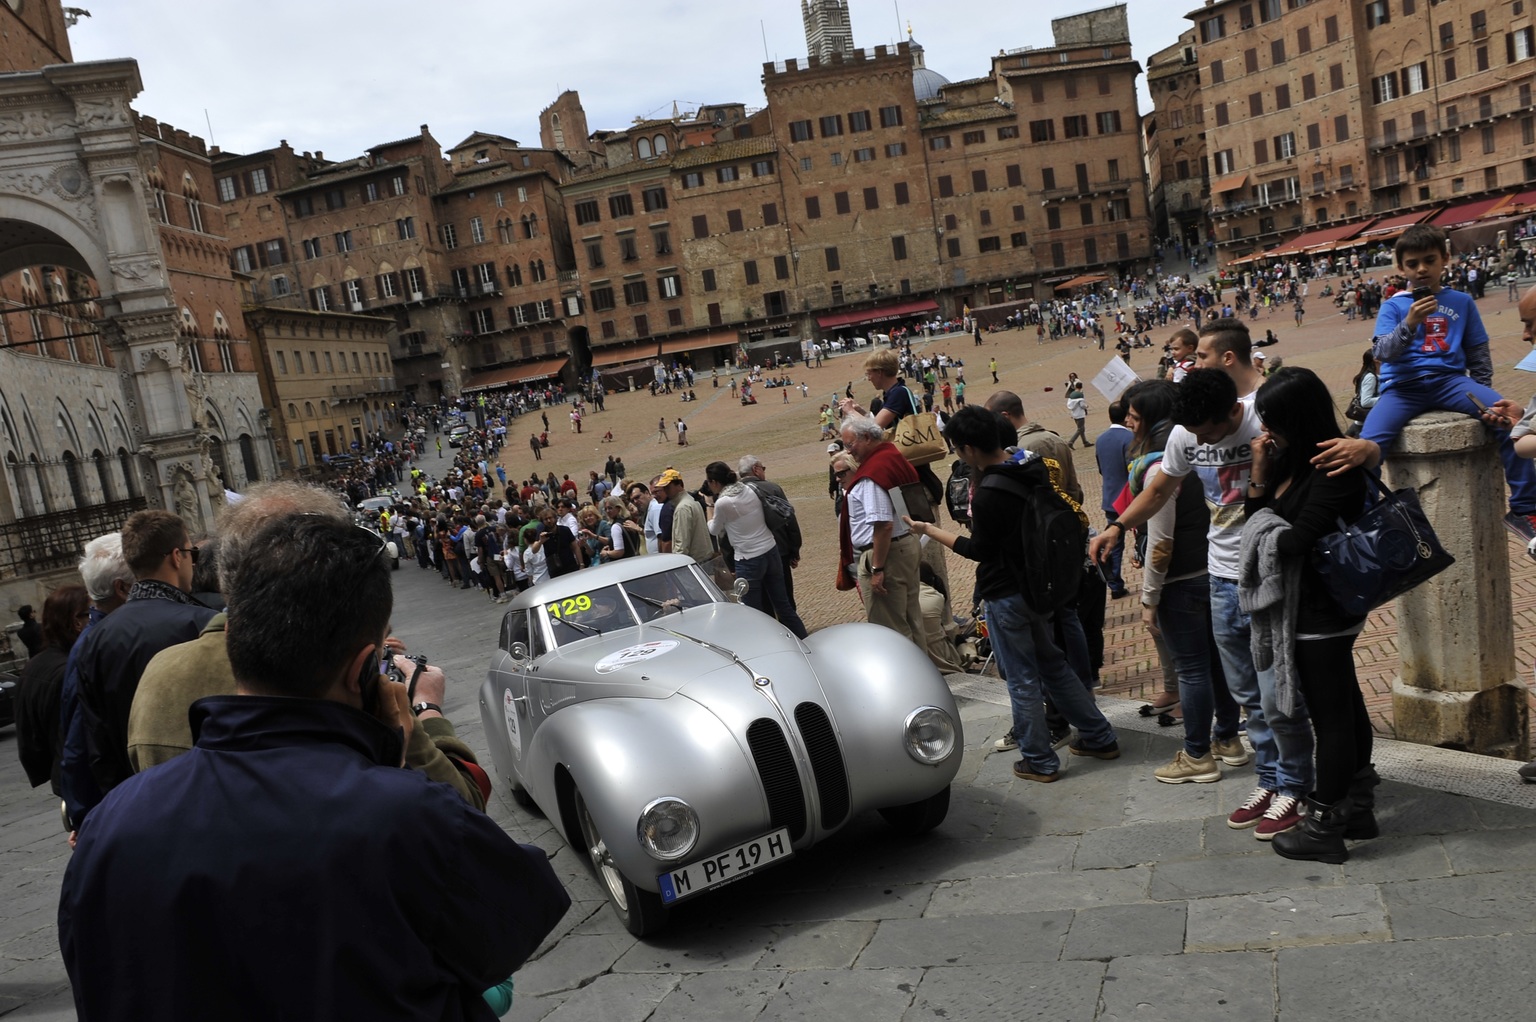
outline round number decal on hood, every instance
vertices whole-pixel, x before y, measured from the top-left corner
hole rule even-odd
[[[629,665],[645,661],[664,654],[677,647],[679,643],[675,640],[658,640],[627,647],[607,655],[597,662],[594,669],[599,674],[611,673]]]

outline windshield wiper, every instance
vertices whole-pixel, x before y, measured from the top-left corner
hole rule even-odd
[[[559,618],[557,623],[577,629],[590,635],[602,636],[602,630],[567,618]]]
[[[643,602],[659,609],[665,609],[668,605],[663,601],[639,594],[631,590],[625,589],[625,593],[632,598]]]

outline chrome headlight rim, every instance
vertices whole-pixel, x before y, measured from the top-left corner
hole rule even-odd
[[[674,862],[688,856],[697,846],[701,829],[697,813],[687,801],[678,796],[664,795],[650,801],[643,808],[637,820],[636,835],[641,848],[650,856],[662,862]],[[658,848],[651,838],[648,826],[652,814],[659,810],[674,805],[680,807],[683,812],[685,824],[692,832],[687,841],[676,849],[669,851]]]
[[[945,708],[932,704],[927,704],[913,709],[905,718],[903,726],[903,741],[909,756],[923,765],[934,766],[944,762],[953,754],[956,746],[956,728],[953,716]],[[948,732],[941,755],[934,756],[926,755],[922,752],[920,743],[914,740],[914,726],[925,714],[937,714]]]

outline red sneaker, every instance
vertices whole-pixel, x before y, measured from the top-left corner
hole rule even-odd
[[[1233,829],[1245,829],[1257,826],[1270,806],[1273,795],[1269,790],[1259,787],[1228,817],[1228,826]]]
[[[1270,841],[1275,835],[1291,830],[1301,823],[1301,803],[1294,797],[1277,793],[1272,799],[1269,807],[1257,825],[1255,835],[1258,840]]]

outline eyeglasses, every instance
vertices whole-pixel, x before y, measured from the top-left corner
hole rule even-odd
[[[852,470],[847,468],[834,472],[835,477],[839,479],[852,473]]]
[[[181,552],[189,556],[194,566],[198,563],[199,555],[199,547],[193,546],[172,548],[165,556],[169,557],[172,553]]]

